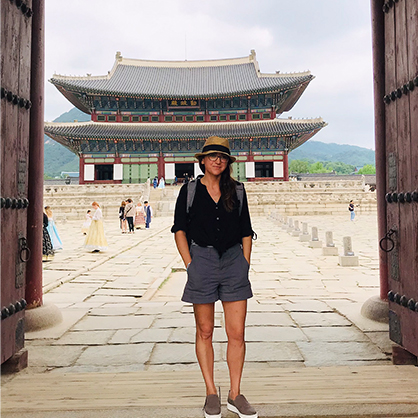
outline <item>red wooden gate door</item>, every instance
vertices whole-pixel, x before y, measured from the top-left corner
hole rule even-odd
[[[386,172],[386,201],[388,234],[381,244],[388,251],[389,303],[390,338],[411,353],[418,357],[418,2],[414,0],[394,0],[383,3],[385,47],[385,86]]]
[[[1,0],[1,364],[24,347],[24,310],[26,306],[25,295],[25,263],[31,255],[26,245],[27,213],[29,203],[27,199],[27,176],[29,143],[30,101],[30,77],[32,0],[23,0],[19,1]]]

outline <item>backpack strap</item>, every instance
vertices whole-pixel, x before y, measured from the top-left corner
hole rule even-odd
[[[187,200],[186,213],[188,214],[193,203],[194,198],[196,190],[196,181],[202,177],[204,176],[200,175],[195,179],[189,182],[187,186]],[[244,187],[243,183],[237,182],[236,183],[236,188],[237,198],[239,202],[239,216],[241,216],[243,204],[244,194]]]
[[[237,198],[239,202],[239,216],[241,216],[243,204],[244,194],[244,187],[243,183],[237,182],[236,184],[236,188]]]
[[[204,176],[200,175],[195,179],[193,180],[188,182],[187,187],[187,200],[186,213],[189,214],[191,206],[192,206],[196,190],[197,180],[203,177]]]

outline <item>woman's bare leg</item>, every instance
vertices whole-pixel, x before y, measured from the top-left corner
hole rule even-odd
[[[228,339],[227,356],[227,361],[230,377],[230,398],[234,400],[240,393],[240,385],[245,356],[245,323],[247,308],[247,300],[231,302],[223,302],[225,321],[225,326]]]
[[[196,354],[206,386],[206,395],[217,394],[217,392],[214,381],[214,354],[212,340],[214,325],[214,303],[209,304],[194,304],[194,311],[196,326]]]

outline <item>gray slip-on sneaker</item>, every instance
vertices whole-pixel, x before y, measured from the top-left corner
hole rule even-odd
[[[257,418],[258,416],[256,411],[246,399],[243,395],[239,395],[233,400],[228,397],[227,405],[227,409],[239,415],[240,418]]]
[[[205,418],[221,418],[221,406],[219,396],[216,394],[211,394],[206,397],[206,399],[205,404],[203,409]]]

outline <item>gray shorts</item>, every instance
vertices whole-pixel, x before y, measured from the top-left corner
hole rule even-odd
[[[213,303],[218,300],[225,301],[237,301],[249,299],[253,296],[250,282],[248,278],[249,265],[244,256],[241,246],[238,244],[230,248],[220,257],[216,249],[212,247],[201,247],[193,243],[190,249],[192,260],[187,270],[188,279],[183,294],[182,301],[197,304]]]

